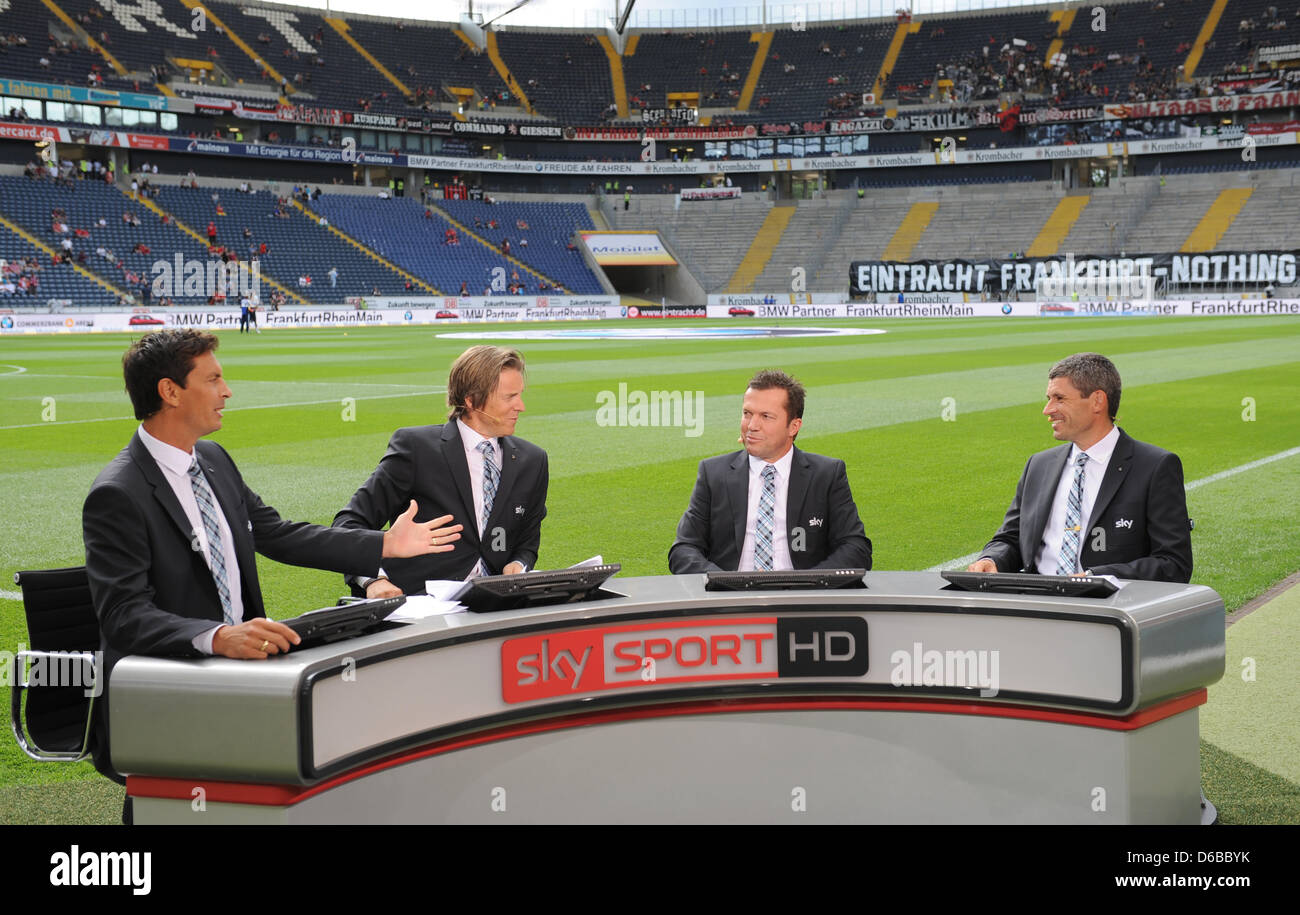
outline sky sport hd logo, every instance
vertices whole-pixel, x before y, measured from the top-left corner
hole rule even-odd
[[[652,685],[798,677],[862,677],[868,668],[866,621],[851,617],[760,617],[642,623],[625,626],[582,629],[509,639],[502,643],[502,698],[509,704],[615,689],[641,688]]]

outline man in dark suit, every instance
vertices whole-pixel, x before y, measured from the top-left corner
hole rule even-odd
[[[381,572],[347,578],[355,592],[372,597],[424,593],[426,580],[459,580],[482,574],[510,574],[527,571],[536,565],[549,478],[547,454],[541,448],[513,435],[519,414],[524,411],[524,359],[518,351],[489,345],[473,346],[456,359],[449,373],[447,399],[450,412],[446,424],[397,429],[377,469],[333,521],[334,527],[378,530],[394,520],[413,499],[417,507],[416,519],[450,514],[463,528],[461,540],[451,552],[383,563]]]
[[[1044,413],[1051,423],[1055,439],[1069,443],[1030,457],[1002,525],[969,571],[1112,575],[1120,578],[1187,583],[1190,579],[1193,561],[1181,462],[1177,455],[1133,439],[1114,425],[1122,392],[1119,373],[1109,359],[1093,352],[1069,356],[1051,368]]]
[[[254,555],[255,551],[282,562],[330,570],[373,573],[384,557],[412,556],[453,547],[458,531],[439,527],[447,518],[423,525],[413,522],[414,506],[385,534],[340,531],[318,525],[286,521],[246,486],[234,462],[221,446],[199,439],[221,428],[225,401],[232,395],[215,355],[217,337],[192,329],[158,331],[135,341],[123,357],[125,381],[140,427],[125,449],[98,475],[83,506],[83,532],[89,585],[100,628],[107,680],[120,657],[131,654],[197,658],[206,655],[259,660],[288,650],[301,639],[284,624],[266,619]],[[96,766],[112,777],[107,746],[107,720],[97,729]]]
[[[743,402],[740,440],[745,450],[702,461],[688,508],[679,523],[675,542],[669,552],[669,568],[674,575],[720,570],[771,570],[823,568],[871,568],[871,549],[851,493],[843,461],[801,451],[793,445],[801,426],[806,391],[800,383],[781,371],[760,371],[749,383]]]

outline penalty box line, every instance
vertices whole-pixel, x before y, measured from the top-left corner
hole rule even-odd
[[[132,416],[118,416],[59,421],[45,422],[0,426],[0,431],[77,424],[134,420]],[[310,405],[340,404],[344,398],[331,398],[333,399],[271,404],[263,404],[227,407],[225,412],[233,412],[263,409],[277,409]],[[427,396],[433,394],[446,394],[446,389],[436,390],[358,396],[349,399],[356,401],[362,401],[420,396]]]

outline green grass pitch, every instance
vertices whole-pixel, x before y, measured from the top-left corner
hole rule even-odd
[[[737,449],[740,397],[752,372],[772,366],[794,373],[809,389],[800,447],[844,459],[878,569],[925,569],[979,550],[997,527],[1028,455],[1054,444],[1041,410],[1048,366],[1068,353],[1093,349],[1112,357],[1125,380],[1119,423],[1131,434],[1181,455],[1194,519],[1195,583],[1214,587],[1232,611],[1300,567],[1295,506],[1300,505],[1300,453],[1241,470],[1300,445],[1300,323],[1291,318],[1134,319],[1128,318],[861,322],[888,332],[877,336],[693,341],[526,341],[516,344],[528,359],[527,409],[516,432],[550,452],[551,483],[539,567],[558,567],[599,553],[631,575],[667,574],[667,553],[701,458]],[[327,523],[376,466],[395,427],[444,421],[446,370],[470,341],[437,337],[449,328],[268,331],[258,336],[223,333],[219,356],[234,394],[216,439],[232,453],[249,485],[287,518]],[[135,428],[119,371],[126,334],[0,338],[0,649],[15,650],[27,633],[11,576],[16,570],[81,564],[81,503],[95,474],[125,445]],[[8,739],[0,742],[0,822],[112,822],[118,810],[90,766],[35,765]],[[1207,743],[1202,762],[1225,822],[1300,822],[1300,776],[1275,762],[1300,756],[1273,748],[1265,759],[1245,758],[1260,777],[1244,778],[1238,770],[1249,741],[1229,749]],[[629,390],[703,392],[703,421],[697,436],[681,426],[621,427],[597,423],[597,397],[623,383]],[[283,566],[258,558],[267,607],[279,618],[333,602],[343,589],[339,575]],[[1300,710],[1256,708],[1282,740],[1300,752]],[[483,343],[521,325],[455,327],[480,332]],[[1271,647],[1294,672],[1300,652],[1293,644]],[[1250,710],[1250,692],[1235,691],[1236,711]]]

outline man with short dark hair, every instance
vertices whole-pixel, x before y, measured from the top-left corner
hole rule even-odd
[[[380,572],[348,578],[355,591],[371,597],[424,593],[427,580],[459,580],[482,574],[510,574],[527,571],[536,565],[549,480],[547,452],[513,434],[523,403],[525,359],[517,350],[480,344],[465,351],[451,366],[447,385],[448,421],[444,424],[397,429],[380,464],[333,521],[335,527],[381,530],[412,500],[418,505],[417,519],[449,514],[465,529],[455,549],[442,555],[386,562]]]
[[[743,401],[740,431],[744,450],[702,461],[693,493],[669,553],[669,568],[674,575],[712,571],[809,569],[814,568],[871,568],[871,549],[850,490],[843,461],[801,451],[793,443],[802,425],[805,397],[804,386],[784,372],[769,370],[757,373],[749,383]]]
[[[265,618],[253,551],[291,564],[342,571],[374,571],[383,557],[414,556],[437,549],[450,551],[455,532],[447,530],[435,547],[436,524],[416,525],[409,507],[400,524],[385,534],[346,533],[317,525],[285,521],[244,484],[234,462],[220,445],[200,439],[221,428],[226,400],[232,396],[215,355],[217,337],[190,328],[155,332],[136,341],[122,358],[126,388],[141,425],[127,447],[97,476],[83,507],[83,529],[90,586],[110,665],[119,656],[132,653],[196,657],[207,654],[256,659],[286,651],[299,640],[287,627]]]
[[[1067,356],[1050,369],[1044,412],[1051,424],[1054,438],[1067,444],[1033,455],[1028,461],[1002,525],[969,571],[994,572],[1022,571],[1066,575],[1085,573],[1154,581],[1189,582],[1193,564],[1190,531],[1181,463],[1176,454],[1133,439],[1115,425],[1122,393],[1119,372],[1110,360],[1094,352]]]
[[[266,619],[254,552],[285,563],[344,572],[373,573],[385,558],[451,550],[458,535],[456,528],[441,528],[450,518],[417,525],[412,504],[388,533],[344,532],[317,525],[287,521],[246,486],[233,460],[220,445],[200,439],[222,428],[222,412],[231,393],[216,357],[217,337],[195,329],[165,329],[135,340],[122,359],[125,384],[140,426],[125,449],[97,476],[83,505],[83,531],[89,587],[100,628],[107,678],[119,658],[132,654],[196,658],[208,655],[257,660],[287,651],[301,639],[284,624]],[[96,767],[110,775],[106,728],[99,728]]]

